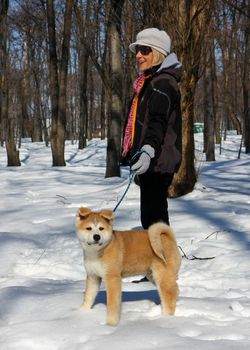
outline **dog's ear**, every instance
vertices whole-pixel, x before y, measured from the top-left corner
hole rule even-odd
[[[80,219],[86,218],[91,212],[91,211],[90,209],[85,207],[80,207],[82,208],[79,208],[77,213]]]
[[[104,209],[100,211],[100,214],[101,216],[109,221],[110,221],[114,218],[114,214],[112,210]]]

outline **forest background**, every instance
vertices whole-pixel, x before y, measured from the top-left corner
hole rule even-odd
[[[194,122],[202,122],[204,126],[204,150],[207,161],[215,161],[215,143],[220,144],[227,136],[227,131],[234,128],[242,137],[242,142],[245,146],[246,153],[250,152],[249,74],[250,70],[250,0],[64,0],[0,0],[0,145],[6,147],[8,166],[20,166],[19,152],[23,138],[30,138],[32,142],[45,142],[52,152],[52,166],[65,166],[64,150],[66,140],[78,143],[80,150],[93,138],[107,139],[106,177],[120,176],[120,156],[123,127],[132,93],[131,85],[137,74],[135,60],[128,47],[139,31],[147,27],[155,27],[167,31],[172,40],[172,48],[183,65],[183,76],[180,85],[182,98],[183,136],[183,160],[180,168],[169,191],[169,196],[176,197],[192,191],[197,178],[194,150]]]

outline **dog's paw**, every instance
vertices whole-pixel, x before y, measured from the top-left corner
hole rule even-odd
[[[80,306],[80,309],[84,311],[88,311],[91,310],[91,306],[87,305],[86,303],[82,303]]]
[[[119,318],[117,317],[108,317],[106,324],[110,326],[117,326],[119,322]]]
[[[166,316],[171,316],[175,314],[175,305],[166,305],[164,306],[166,307],[162,306],[162,314]]]

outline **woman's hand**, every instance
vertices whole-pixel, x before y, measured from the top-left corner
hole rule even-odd
[[[149,145],[144,145],[139,152],[135,154],[135,155],[132,159],[132,163],[131,170],[135,172],[137,174],[135,175],[140,175],[146,172],[148,169],[150,165],[151,159],[154,158],[155,154],[155,151],[153,147]],[[133,159],[138,161],[137,162],[133,164]],[[139,159],[138,157],[139,155]]]

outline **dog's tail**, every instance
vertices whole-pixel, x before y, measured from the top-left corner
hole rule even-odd
[[[166,263],[167,263],[167,259],[169,259],[173,254],[176,249],[175,250],[176,247],[178,251],[176,240],[174,234],[172,230],[169,226],[165,224],[160,222],[161,223],[156,223],[152,225],[148,228],[148,232],[149,238],[152,248],[156,255]]]

